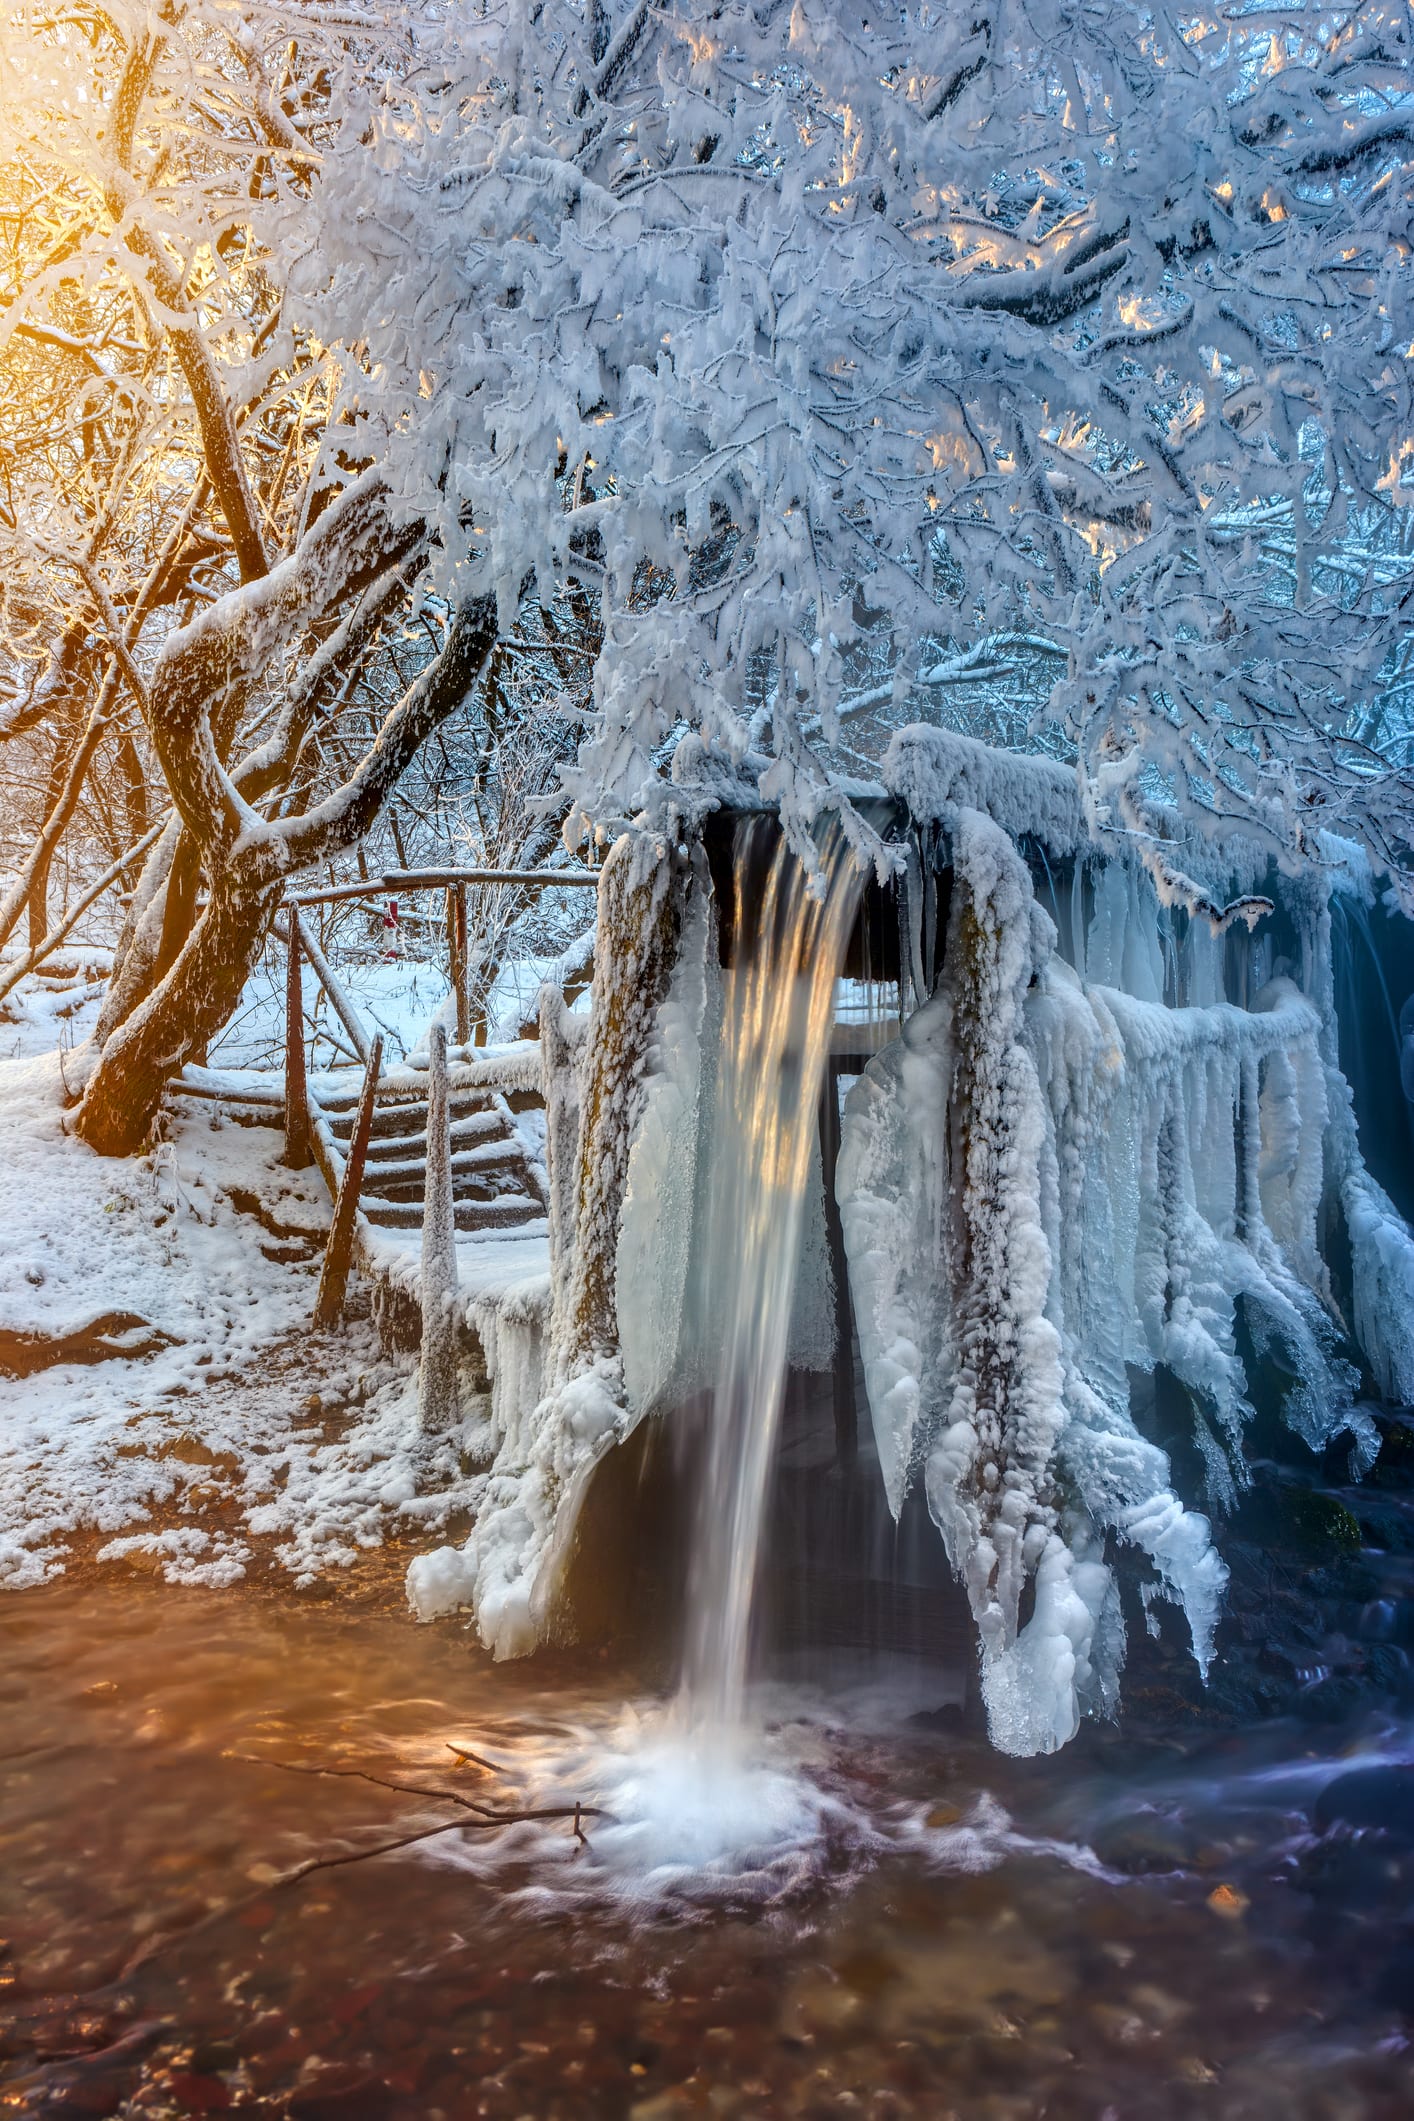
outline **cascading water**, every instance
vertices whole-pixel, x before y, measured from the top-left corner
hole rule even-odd
[[[823,828],[813,879],[769,818],[740,824],[733,848],[736,905],[749,915],[738,923],[735,959],[725,981],[721,1048],[714,1106],[712,1174],[702,1295],[713,1381],[711,1422],[689,1581],[689,1611],[681,1706],[692,1730],[726,1735],[742,1726],[751,1611],[785,1376],[806,1193],[833,1020],[836,986],[862,889],[863,875],[836,821]],[[758,911],[748,899],[769,841],[774,841]]]

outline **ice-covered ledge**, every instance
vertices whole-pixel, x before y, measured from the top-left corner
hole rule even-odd
[[[954,732],[926,724],[912,724],[896,732],[880,766],[883,785],[919,823],[942,821],[961,806],[986,814],[1014,840],[1032,837],[1058,855],[1073,853],[1088,837],[1075,770],[1049,757],[1003,751]]]

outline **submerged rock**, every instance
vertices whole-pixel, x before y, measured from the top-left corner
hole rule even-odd
[[[1113,1820],[1091,1836],[1091,1845],[1097,1858],[1110,1869],[1133,1876],[1167,1874],[1183,1869],[1193,1861],[1194,1850],[1193,1837],[1179,1822],[1149,1812]]]
[[[1364,1830],[1376,1830],[1414,1841],[1414,1766],[1398,1763],[1358,1769],[1338,1777],[1321,1792],[1314,1808],[1315,1825],[1323,1833],[1336,1823]]]

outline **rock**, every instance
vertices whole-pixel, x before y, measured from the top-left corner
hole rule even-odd
[[[1402,1839],[1414,1840],[1414,1767],[1401,1764],[1386,1764],[1353,1771],[1338,1777],[1319,1794],[1313,1814],[1318,1831],[1324,1832],[1337,1823],[1358,1829],[1381,1831]]]
[[[1190,1839],[1180,1827],[1156,1814],[1126,1815],[1099,1828],[1090,1839],[1095,1854],[1107,1868],[1134,1876],[1162,1874],[1186,1867],[1193,1861]]]
[[[192,2051],[191,2066],[193,2071],[201,2075],[214,2075],[235,2069],[238,2065],[240,2057],[234,2041],[220,2038],[202,2042]]]
[[[1381,1644],[1370,1650],[1366,1660],[1366,1668],[1369,1678],[1381,1691],[1403,1697],[1414,1691],[1414,1674],[1407,1653],[1392,1645]]]
[[[1254,1488],[1239,1510],[1238,1525],[1243,1537],[1319,1562],[1335,1555],[1352,1555],[1362,1546],[1361,1528],[1352,1512],[1335,1497],[1291,1483],[1265,1482]]]
[[[1395,2011],[1407,2019],[1414,2019],[1414,1941],[1405,1941],[1393,1951],[1381,1969],[1374,1983],[1374,2001],[1381,2007]]]
[[[1349,1675],[1331,1675],[1322,1678],[1302,1691],[1294,1703],[1296,1713],[1304,1722],[1332,1724],[1343,1721],[1359,1709],[1366,1697],[1359,1680]]]
[[[1383,1415],[1370,1408],[1383,1432],[1380,1454],[1367,1479],[1372,1487],[1406,1489],[1414,1486],[1414,1423],[1406,1417]]]
[[[220,2077],[193,2070],[173,2075],[169,2080],[169,2090],[186,2112],[195,2115],[225,2112],[231,2106],[231,2092]]]

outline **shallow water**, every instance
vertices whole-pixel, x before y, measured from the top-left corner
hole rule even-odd
[[[1240,1738],[1145,1745],[1103,1733],[1050,1762],[1004,1763],[974,1739],[917,1718],[917,1688],[765,1696],[758,1760],[695,1774],[647,1673],[592,1655],[493,1668],[463,1632],[339,1605],[62,1580],[0,1606],[0,2080],[0,2114],[245,2113],[340,2117],[821,2116],[1395,2116],[1414,2110],[1410,1842],[1311,1824],[1321,1790],[1358,1758],[1409,1759],[1412,1735],[1374,1722],[1335,1735],[1274,1723]],[[500,1828],[476,1822],[371,1860],[291,1873],[455,1818],[445,1796],[400,1794],[363,1775],[556,1818]],[[494,1763],[456,1762],[451,1743]]]

